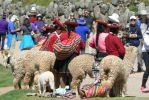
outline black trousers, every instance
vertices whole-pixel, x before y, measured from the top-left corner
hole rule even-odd
[[[142,82],[142,86],[145,87],[146,87],[146,83],[148,79],[149,75],[149,52],[145,52],[141,53],[143,54],[143,59],[145,63],[146,69],[143,76]]]

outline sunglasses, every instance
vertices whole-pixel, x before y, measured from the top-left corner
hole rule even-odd
[[[136,19],[132,19],[129,21],[136,21]]]

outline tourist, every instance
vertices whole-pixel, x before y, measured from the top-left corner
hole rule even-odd
[[[142,11],[138,12],[138,17],[137,22],[136,22],[139,27],[140,27],[142,34],[142,35],[146,32],[148,27],[149,27],[149,18],[148,20],[147,15],[149,15],[149,12],[148,14],[146,10],[140,10]],[[140,39],[140,44],[138,48],[139,53],[138,56],[138,72],[141,72],[145,70],[143,70],[143,66],[142,53],[142,49],[141,51],[143,44],[143,39]]]
[[[1,20],[0,21],[0,47],[1,45],[0,50],[3,50],[4,48],[6,35],[8,32],[8,22],[6,20],[6,15],[3,15]]]
[[[34,22],[35,26],[37,27],[38,31],[39,32],[41,36],[43,36],[43,32],[42,27],[45,26],[45,23],[41,14],[38,14],[37,17],[37,21]]]
[[[87,10],[85,10],[84,13],[84,17],[86,21],[86,27],[87,25],[89,29],[92,30],[92,29],[94,18],[95,17],[91,16],[90,12]]]
[[[141,89],[142,92],[148,92],[149,90],[146,85],[148,79],[149,73],[149,28],[148,31],[145,32],[143,36],[144,39],[144,43],[142,48],[142,52],[143,58],[145,65],[146,69],[143,75]]]
[[[140,39],[142,39],[142,33],[140,28],[137,24],[136,22],[137,18],[135,16],[131,16],[130,18],[129,33],[128,37],[126,37],[127,41],[128,44],[129,42],[129,44],[138,48],[138,57],[137,55],[138,61],[138,70],[136,71],[140,72],[144,70],[143,69],[142,66],[144,66],[140,64],[142,64],[141,59],[142,56],[140,55],[142,55],[140,50],[142,49],[138,46],[140,46],[140,41],[141,43]]]
[[[85,45],[86,43],[86,38],[90,36],[89,35],[91,31],[90,30],[86,25],[86,19],[85,21],[84,17],[82,17],[78,19],[77,22],[79,24],[75,29],[76,33],[78,33],[81,37],[82,40]],[[80,53],[85,53],[85,49],[84,49],[80,51],[82,52]],[[89,36],[86,36],[87,35]]]
[[[36,7],[32,7],[29,15],[30,19],[30,23],[33,23],[37,20],[36,15],[37,14]]]
[[[17,30],[15,24],[15,23],[18,19],[19,20],[17,16],[15,15],[14,14],[11,18],[9,23],[8,24],[8,37],[7,46],[10,50],[11,46],[14,50],[15,46],[15,42],[18,41],[19,40],[17,32],[21,31],[20,30],[19,27]],[[15,41],[15,40],[16,40],[17,41]]]

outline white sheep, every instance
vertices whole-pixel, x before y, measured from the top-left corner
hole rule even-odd
[[[45,96],[45,95],[47,88],[47,87],[51,87],[49,88],[53,90],[54,93],[55,89],[55,83],[54,76],[52,72],[48,71],[41,73],[38,71],[36,73],[35,71],[34,83],[36,90],[37,94],[38,92],[40,96],[43,95],[41,96]]]

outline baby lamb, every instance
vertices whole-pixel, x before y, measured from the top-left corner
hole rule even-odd
[[[35,90],[38,94],[39,92],[39,96],[45,96],[45,94],[47,90],[47,88],[51,87],[49,88],[52,89],[54,93],[55,89],[55,85],[54,76],[52,72],[48,71],[40,73],[41,72],[37,71],[35,73],[34,82]]]

